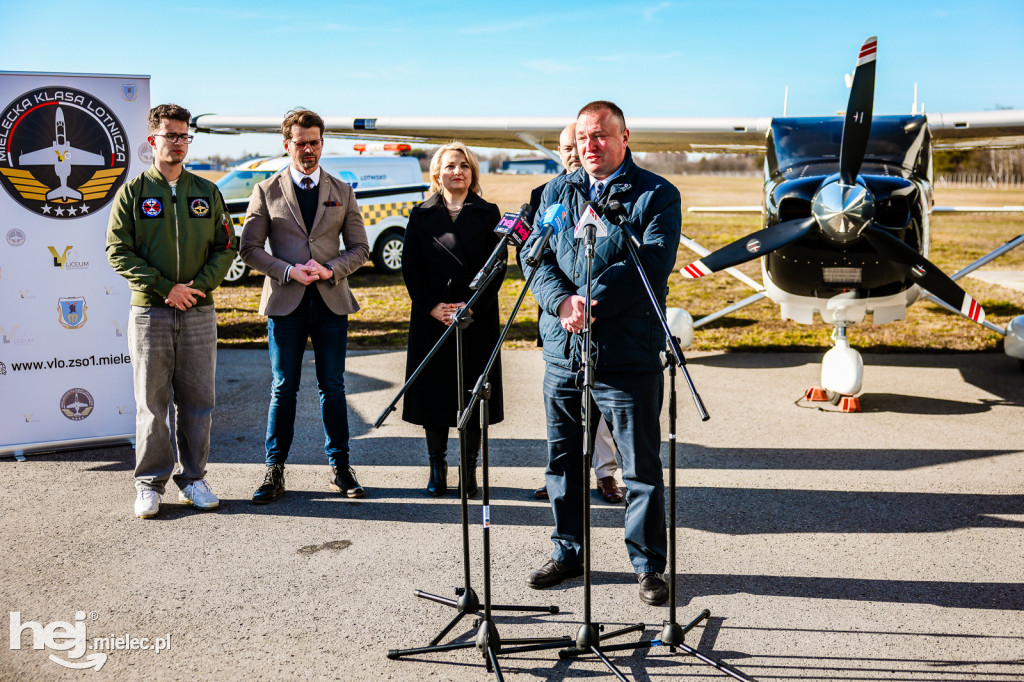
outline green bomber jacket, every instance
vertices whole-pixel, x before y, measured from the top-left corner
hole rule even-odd
[[[165,300],[174,284],[193,282],[190,286],[205,293],[205,298],[197,297],[197,305],[205,306],[213,303],[212,290],[219,286],[237,253],[238,242],[221,194],[216,184],[182,169],[173,194],[170,185],[154,165],[118,189],[110,215],[106,241],[106,255],[113,269],[128,280],[132,292],[131,306],[168,307]]]

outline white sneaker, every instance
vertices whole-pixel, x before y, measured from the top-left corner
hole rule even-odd
[[[139,518],[146,519],[155,517],[158,513],[160,502],[160,496],[156,491],[147,489],[138,492],[134,506],[134,513]]]
[[[198,480],[191,483],[179,492],[179,502],[189,504],[201,509],[207,510],[217,508],[220,502],[216,495],[214,494],[205,480]]]

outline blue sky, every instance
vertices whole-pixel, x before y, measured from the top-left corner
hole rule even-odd
[[[859,44],[871,34],[879,37],[875,113],[909,113],[915,81],[928,112],[1024,108],[1024,3],[1019,0],[962,2],[933,1],[789,2],[642,0],[631,7],[623,2],[422,3],[418,2],[303,3],[262,2],[92,3],[37,0],[6,4],[0,68],[10,71],[150,74],[152,103],[175,101],[197,113],[278,114],[300,104],[326,115],[565,115],[568,121],[583,102],[598,98],[615,100],[629,116],[781,116],[785,86],[789,86],[789,115],[826,115],[844,107],[847,95],[842,74],[852,72]],[[190,151],[193,159],[212,153],[278,152],[281,144],[274,136],[227,137],[200,135]],[[331,142],[333,152],[351,152],[350,142]]]

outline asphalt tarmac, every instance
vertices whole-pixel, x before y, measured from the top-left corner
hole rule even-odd
[[[684,625],[706,608],[712,615],[689,632],[685,643],[760,680],[1006,681],[1024,679],[1024,379],[1017,362],[995,353],[867,355],[859,415],[798,401],[818,377],[817,353],[690,354],[688,367],[712,418],[701,423],[683,381],[679,382],[677,621]],[[248,499],[262,480],[263,437],[270,380],[267,351],[228,350],[218,353],[217,398],[208,480],[223,502],[218,512],[198,512],[180,503],[172,483],[157,518],[144,521],[133,517],[132,449],[117,447],[0,460],[0,602],[16,635],[0,649],[0,680],[291,680],[493,680],[475,647],[390,660],[388,650],[425,645],[455,616],[455,609],[413,596],[416,589],[450,598],[463,581],[459,501],[426,495],[426,455],[421,432],[393,413],[379,430],[372,426],[403,383],[403,352],[352,353],[347,377],[354,466],[368,496],[352,501],[328,490],[311,353],[306,358],[295,442],[286,472],[287,493],[272,505],[254,506]],[[585,613],[581,578],[543,592],[527,589],[524,579],[550,552],[551,512],[530,493],[541,481],[546,452],[540,351],[505,352],[506,421],[491,428],[491,571],[493,603],[559,607],[558,614],[494,611],[501,639],[575,636]],[[622,540],[623,505],[608,505],[593,495],[593,618],[608,631],[643,622],[645,630],[610,640],[624,644],[656,638],[671,610],[642,604]],[[613,652],[609,658],[632,680],[729,678],[693,658],[655,647]],[[612,678],[604,665],[595,659],[563,660],[552,650],[499,656],[505,680]],[[469,531],[472,585],[483,598],[481,505],[471,501]],[[472,643],[477,631],[467,616],[443,640]],[[662,459],[669,462],[666,400]]]

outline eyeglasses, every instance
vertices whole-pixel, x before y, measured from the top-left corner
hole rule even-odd
[[[163,137],[171,144],[187,144],[192,142],[195,136],[188,134],[155,134],[154,132],[153,137]]]
[[[302,141],[290,140],[291,144],[295,146],[296,149],[301,150],[305,149],[308,146],[311,150],[315,150],[319,148],[322,144],[322,139],[316,139],[318,140],[306,141]]]

